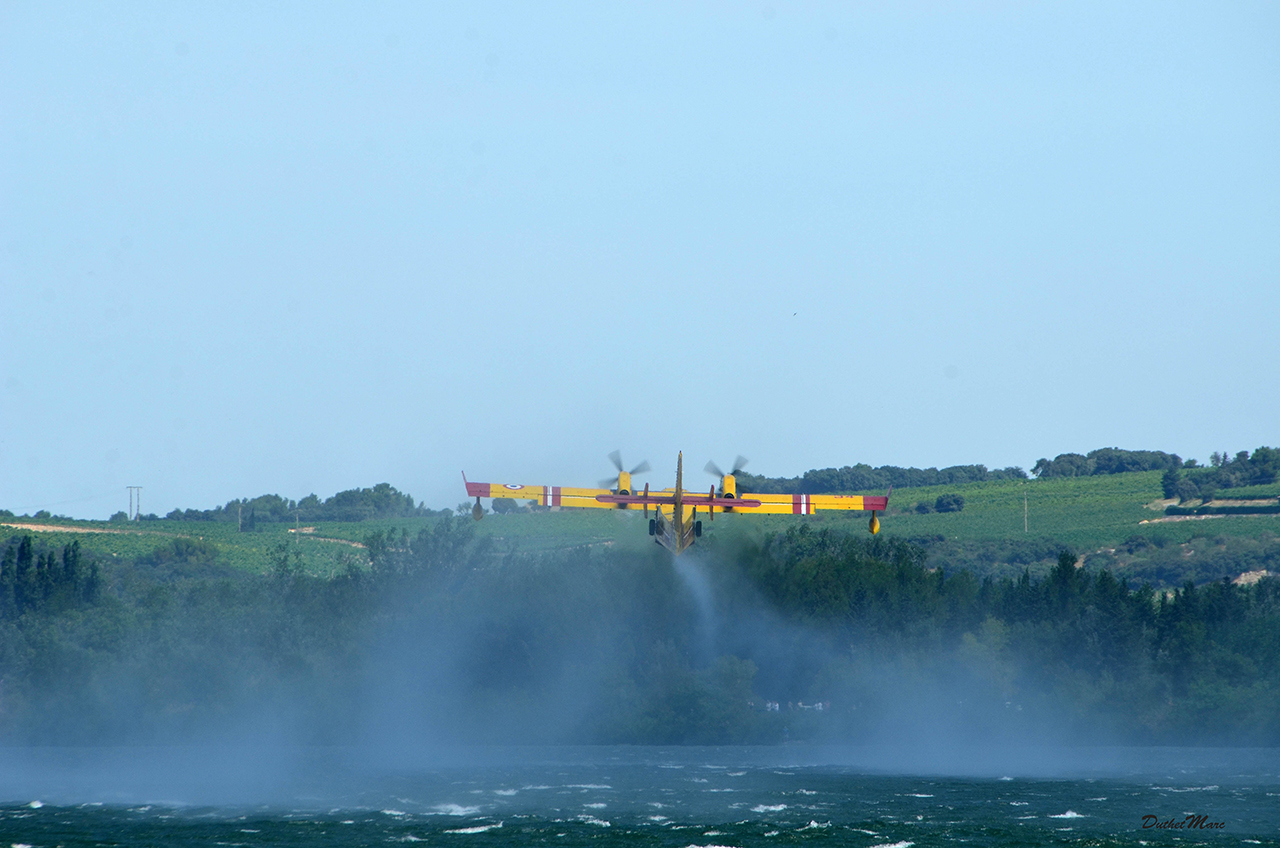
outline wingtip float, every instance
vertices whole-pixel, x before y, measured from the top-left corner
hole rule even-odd
[[[713,484],[707,493],[689,491],[683,484],[682,453],[678,454],[675,487],[653,492],[647,482],[642,493],[635,493],[631,479],[650,470],[647,461],[627,471],[617,450],[609,457],[617,469],[617,477],[602,481],[602,487],[613,484],[610,488],[580,488],[507,484],[472,483],[463,476],[468,496],[476,499],[471,515],[478,521],[484,516],[480,498],[511,498],[528,500],[550,508],[597,508],[642,510],[647,519],[651,508],[656,515],[648,520],[648,532],[656,541],[677,555],[693,545],[702,534],[702,518],[713,521],[717,512],[739,514],[812,514],[820,510],[871,511],[869,531],[877,535],[881,525],[876,513],[886,510],[892,490],[883,497],[854,495],[815,494],[738,494],[735,478],[748,461],[743,457],[738,457],[731,472],[725,473],[710,461],[705,470],[720,478],[719,489]]]

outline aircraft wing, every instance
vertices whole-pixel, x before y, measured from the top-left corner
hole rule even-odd
[[[768,494],[742,494],[738,499],[743,502],[752,501],[760,505],[752,507],[736,507],[733,512],[772,514],[810,514],[822,510],[884,511],[887,507],[888,496],[833,495],[821,494],[810,495]]]
[[[675,505],[676,501],[673,489],[620,496],[610,489],[506,484],[477,483],[465,480],[468,497],[509,498],[533,501],[542,506],[584,508],[641,509]],[[833,495],[743,494],[735,498],[713,497],[707,493],[685,490],[680,498],[683,505],[714,512],[730,512],[740,514],[810,514],[822,510],[883,511],[887,508],[888,496]]]
[[[623,509],[639,509],[674,505],[676,501],[674,490],[666,490],[642,494],[620,495],[608,489],[479,483],[465,481],[468,497],[511,498],[535,501],[540,505],[559,507]],[[707,493],[685,492],[682,497],[682,504],[705,509],[714,508],[721,512],[727,507],[744,509],[760,506],[759,501],[737,499],[711,498]]]
[[[539,505],[551,507],[616,508],[614,503],[596,500],[600,496],[612,496],[613,492],[609,489],[575,488],[553,486],[477,483],[465,480],[468,497],[501,498],[510,498],[534,501]]]

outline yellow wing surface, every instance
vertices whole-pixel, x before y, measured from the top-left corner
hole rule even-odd
[[[604,489],[506,484],[474,483],[465,480],[468,497],[507,498],[529,500],[543,506],[554,507],[601,508],[617,508],[616,504],[598,501],[597,497],[614,495],[612,490]]]
[[[759,502],[759,506],[746,508],[734,508],[732,512],[771,514],[811,514],[818,511],[830,510],[879,511],[886,509],[888,500],[886,496],[837,495],[823,494],[806,495],[802,494],[753,494],[747,493],[739,496],[739,500]]]

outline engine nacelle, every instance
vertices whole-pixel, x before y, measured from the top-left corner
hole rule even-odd
[[[722,477],[722,488],[721,497],[728,498],[736,498],[736,481],[734,475],[727,474]]]
[[[631,473],[624,471],[620,471],[618,475],[617,488],[616,494],[620,495],[631,495]]]

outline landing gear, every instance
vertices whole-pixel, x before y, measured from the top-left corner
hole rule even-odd
[[[656,520],[651,518],[648,522],[648,534],[652,536],[656,535]]]
[[[694,523],[694,533],[695,537],[702,537],[702,522],[699,520]]]

